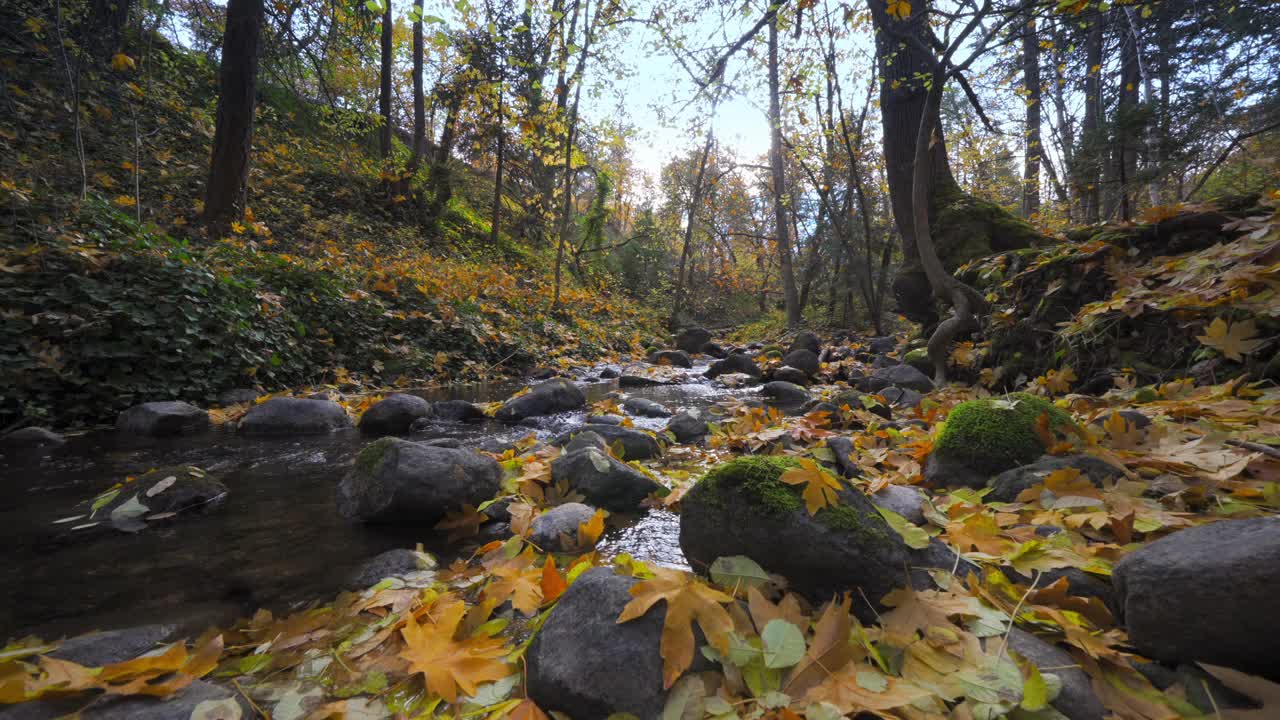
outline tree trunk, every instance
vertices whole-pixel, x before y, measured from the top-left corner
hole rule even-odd
[[[1121,61],[1112,158],[1115,165],[1113,173],[1115,181],[1114,190],[1110,195],[1114,207],[1106,214],[1111,218],[1117,209],[1121,220],[1127,221],[1132,218],[1134,211],[1134,199],[1132,189],[1137,173],[1138,102],[1140,77],[1136,37],[1132,29],[1126,22],[1118,23],[1121,49]]]
[[[108,60],[119,49],[123,40],[124,30],[128,22],[132,7],[132,0],[90,0],[87,14],[79,24],[78,32],[82,37],[82,43],[97,59]]]
[[[780,92],[778,69],[778,36],[776,14],[769,18],[768,31],[769,60],[768,66],[770,101],[769,110],[769,120],[771,127],[770,164],[773,189],[775,227],[783,286],[788,327],[798,326],[801,321],[801,311],[792,262],[792,257],[786,196],[786,184],[782,151]]]
[[[714,141],[714,136],[711,124],[714,118],[714,106],[708,118],[708,129],[691,191],[686,224],[674,291],[672,311],[669,321],[669,327],[673,330],[677,329],[682,310],[686,284],[685,279],[687,265],[697,221],[697,215],[702,202],[702,194],[706,168]]]
[[[219,74],[220,90],[216,116],[216,126],[205,200],[203,220],[211,236],[215,238],[225,234],[231,222],[241,217],[247,204],[247,188],[253,133],[260,34],[264,9],[263,0],[229,0]]]
[[[1023,30],[1023,83],[1027,94],[1024,99],[1026,104],[1024,133],[1025,139],[1022,205],[1022,217],[1030,218],[1039,212],[1041,200],[1040,195],[1041,120],[1040,48],[1034,13],[1029,13],[1027,23]]]
[[[417,15],[413,23],[413,94],[414,116],[412,157],[410,163],[410,173],[416,172],[425,148],[426,123],[425,116],[425,104],[423,83],[424,61],[424,39],[422,14],[423,6],[416,6]]]
[[[381,0],[384,4],[381,33],[381,56],[379,109],[382,120],[379,148],[381,157],[385,160],[391,155],[392,141],[391,89],[393,30],[391,0]]]
[[[495,128],[497,133],[496,144],[496,161],[494,195],[492,205],[490,240],[491,246],[496,246],[499,238],[503,191],[505,127],[504,116],[504,90],[500,78],[499,83],[496,113]]]
[[[1084,85],[1085,107],[1081,130],[1081,147],[1075,154],[1080,169],[1078,182],[1084,220],[1088,224],[1099,223],[1101,212],[1100,171],[1103,146],[1101,134],[1102,101],[1101,90],[1101,70],[1105,17],[1101,12],[1096,12],[1091,22],[1085,48],[1085,80]]]

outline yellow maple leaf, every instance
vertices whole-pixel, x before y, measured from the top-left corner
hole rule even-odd
[[[839,503],[837,494],[842,488],[839,482],[812,459],[799,459],[800,467],[792,468],[783,473],[780,478],[782,482],[793,485],[805,485],[802,494],[809,514],[813,515],[824,507]]]
[[[1257,332],[1254,322],[1250,320],[1234,323],[1229,323],[1221,318],[1216,318],[1206,329],[1206,334],[1196,337],[1201,343],[1220,352],[1228,359],[1239,361],[1262,345],[1264,341],[1255,339]]]
[[[122,71],[135,69],[136,64],[133,58],[123,53],[116,53],[111,60],[111,67],[117,71]]]
[[[580,524],[577,530],[577,547],[583,549],[592,547],[597,543],[603,532],[604,528],[604,522],[607,512],[598,509],[589,521]]]
[[[667,605],[660,647],[663,664],[664,688],[670,688],[692,662],[695,643],[692,623],[696,620],[711,645],[723,653],[728,652],[728,638],[735,625],[722,605],[732,601],[731,597],[704,584],[688,573],[659,567],[652,567],[653,578],[633,585],[630,590],[633,599],[626,605],[616,621],[620,624],[642,616],[659,601],[665,600]]]
[[[459,688],[468,695],[475,695],[479,684],[504,678],[511,674],[510,668],[499,660],[508,653],[502,638],[477,635],[461,640],[455,640],[454,636],[467,610],[465,603],[450,594],[438,598],[427,617],[433,621],[419,625],[411,615],[407,616],[405,625],[401,630],[406,646],[398,656],[410,662],[410,673],[423,673],[429,691],[452,703],[457,700]]]
[[[1109,437],[1113,448],[1124,450],[1136,448],[1142,438],[1142,431],[1117,412],[1113,411],[1103,422],[1103,428]]]
[[[119,195],[112,199],[112,203],[120,207],[132,207],[136,204],[136,200],[132,196],[124,195]]]
[[[899,19],[906,19],[910,16],[912,8],[910,3],[905,0],[889,0],[887,7],[887,12],[891,17],[895,17]]]
[[[533,556],[530,549],[514,558],[490,569],[492,578],[483,593],[484,599],[497,605],[509,599],[515,609],[527,616],[535,614],[543,601],[543,592],[542,587],[543,573],[541,569],[532,567]]]

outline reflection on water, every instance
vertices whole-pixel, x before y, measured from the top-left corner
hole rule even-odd
[[[451,552],[428,527],[388,529],[353,525],[338,517],[333,500],[336,486],[367,439],[352,429],[328,435],[279,440],[241,437],[233,432],[216,431],[197,437],[170,439],[123,438],[109,431],[75,437],[49,457],[32,460],[0,458],[0,538],[7,562],[0,566],[0,583],[9,598],[0,608],[0,639],[31,632],[50,638],[89,630],[152,622],[176,622],[191,631],[231,620],[262,606],[278,611],[306,602],[331,597],[344,579],[360,562],[386,549],[424,543],[428,550],[446,556]],[[68,525],[52,525],[52,521],[84,512],[82,502],[128,476],[172,464],[199,466],[212,472],[231,489],[223,508],[207,516],[190,516],[133,535],[115,532],[82,539],[68,538]],[[686,566],[678,544],[678,516],[658,509],[605,536],[601,550],[608,556],[626,552],[641,560],[672,567]],[[586,413],[578,412],[536,419],[526,425],[436,423],[415,439],[453,437],[470,446],[496,446],[533,434],[544,439],[582,422]],[[729,392],[700,381],[692,384],[634,389],[629,393],[667,404],[675,410],[706,406]],[[521,386],[508,384],[418,391],[432,401],[455,399],[484,402],[507,397]],[[590,401],[597,401],[617,387],[612,383],[586,385]],[[634,418],[637,426],[659,430],[665,419]]]

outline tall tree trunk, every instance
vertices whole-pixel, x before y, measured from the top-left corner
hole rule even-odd
[[[211,236],[216,237],[225,234],[231,222],[242,216],[247,203],[247,189],[253,133],[260,34],[264,10],[263,0],[229,0],[222,49],[222,59],[219,73],[220,89],[209,175],[206,190],[203,220]]]
[[[504,173],[505,151],[504,90],[501,78],[499,80],[495,126],[497,135],[496,142],[496,161],[494,195],[492,204],[490,240],[491,246],[496,246],[499,238],[501,219]]]
[[[1040,48],[1034,11],[1030,11],[1023,32],[1023,82],[1026,92],[1025,124],[1024,133],[1025,141],[1022,204],[1022,214],[1024,218],[1030,218],[1039,212],[1041,200],[1040,194],[1041,122],[1042,97],[1040,74]]]
[[[553,307],[558,308],[560,304],[562,281],[562,269],[572,207],[572,181],[575,173],[572,161],[572,151],[576,140],[582,79],[586,61],[589,56],[593,37],[590,0],[585,0],[576,6],[568,40],[562,38],[563,61],[567,64],[569,54],[568,45],[575,36],[579,6],[581,11],[585,28],[583,46],[576,51],[580,53],[574,73],[570,79],[574,85],[574,97],[569,115],[564,150],[564,167],[562,205],[557,235],[558,239],[554,275],[554,290]],[[563,96],[558,100],[560,109],[564,110],[568,87],[563,65],[556,89]]]
[[[1121,61],[1118,102],[1115,123],[1116,130],[1113,157],[1115,164],[1116,191],[1113,196],[1118,206],[1120,219],[1127,221],[1134,215],[1134,202],[1133,183],[1137,180],[1138,132],[1138,113],[1139,85],[1141,81],[1136,37],[1131,26],[1121,21],[1119,34],[1121,41]]]
[[[1101,129],[1102,110],[1101,71],[1105,16],[1102,12],[1094,12],[1086,40],[1084,96],[1085,106],[1081,129],[1081,148],[1075,153],[1080,169],[1079,183],[1083,215],[1086,223],[1093,224],[1099,222],[1101,215],[1100,171],[1104,146]]]
[[[108,59],[120,48],[133,5],[132,0],[89,0],[87,13],[79,24],[78,30],[84,46],[90,50],[94,56],[104,60]]]
[[[380,135],[380,153],[383,160],[391,155],[392,139],[391,91],[393,29],[391,0],[381,0],[384,4],[381,33],[381,55],[379,109],[382,120],[382,125]]]
[[[777,240],[786,311],[786,320],[788,327],[798,326],[801,321],[801,310],[793,268],[786,194],[786,183],[783,159],[780,96],[780,85],[778,69],[778,40],[776,14],[770,16],[768,26],[768,45],[769,49],[768,68],[770,101],[769,110],[769,120],[771,127],[770,164],[773,189],[775,232]]]
[[[426,121],[425,116],[425,103],[423,83],[424,61],[423,5],[415,6],[416,16],[413,23],[413,95],[414,115],[412,156],[410,163],[410,172],[416,172],[425,148]]]
[[[678,267],[669,327],[673,330],[677,329],[686,288],[686,268],[691,250],[693,236],[697,222],[697,214],[701,208],[704,177],[710,153],[713,146],[714,136],[711,124],[714,118],[714,106],[708,118],[708,130],[691,190],[681,254]]]

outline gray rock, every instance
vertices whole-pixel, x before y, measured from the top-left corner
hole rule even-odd
[[[1107,710],[1093,691],[1090,676],[1081,669],[1069,653],[1025,631],[1015,628],[1008,635],[1008,648],[1034,664],[1045,673],[1054,673],[1061,681],[1061,689],[1058,695],[1051,703],[1052,707],[1070,720],[1102,720],[1107,714]],[[992,644],[1003,642],[1001,637],[986,638],[989,652]]]
[[[642,617],[619,625],[617,618],[632,597],[628,591],[639,580],[615,575],[609,567],[587,570],[567,589],[528,648],[528,695],[544,710],[561,712],[575,718],[605,718],[616,713],[630,713],[644,720],[657,720],[667,700],[662,678],[661,635],[667,605],[658,602]],[[707,665],[697,652],[693,672]]]
[[[809,374],[802,370],[788,365],[785,365],[774,370],[771,375],[771,380],[775,381],[788,382],[797,385],[807,385],[810,378]]]
[[[462,448],[464,443],[458,438],[442,437],[419,441],[418,444],[425,446],[432,447],[456,449]]]
[[[828,413],[834,422],[840,410],[838,406],[830,402],[824,401],[820,401],[814,398],[801,409],[806,413],[821,412]]]
[[[927,485],[934,487],[967,487],[975,489],[986,488],[991,478],[989,474],[972,468],[963,460],[935,449],[927,458],[923,471],[923,477]]]
[[[219,394],[216,401],[220,407],[224,407],[253,402],[262,394],[258,390],[251,388],[238,388],[228,390]]]
[[[800,348],[791,351],[783,357],[783,365],[792,367],[800,370],[811,376],[816,375],[820,369],[820,363],[818,355],[814,352],[808,349]]]
[[[278,397],[253,406],[239,422],[239,432],[252,435],[287,435],[322,434],[351,427],[352,423],[345,410],[334,401]]]
[[[215,705],[228,708],[216,717],[251,718],[257,716],[246,701],[235,691],[203,680],[197,680],[181,690],[163,699],[141,695],[124,696],[114,695],[103,695],[91,700],[83,694],[47,699],[0,707],[0,720],[52,720],[69,716],[79,717],[83,720],[186,720],[200,707],[210,708]]]
[[[669,408],[655,401],[644,398],[637,397],[627,398],[622,407],[632,414],[640,416],[662,418],[671,417],[673,413]]]
[[[720,359],[725,357],[727,353],[726,349],[722,346],[713,342],[708,342],[703,345],[699,352],[706,355]]]
[[[640,375],[628,374],[623,374],[618,378],[620,388],[655,387],[670,384],[666,381],[652,378]]]
[[[588,429],[600,436],[609,447],[617,443],[621,443],[623,451],[623,458],[628,461],[650,459],[662,455],[662,449],[657,440],[649,433],[633,428],[592,423],[587,427],[581,427],[565,432],[553,439],[551,444],[564,447],[572,437],[584,429]]]
[[[228,487],[194,466],[170,466],[151,470],[139,476],[127,489],[123,490],[97,512],[97,517],[110,520],[115,528],[132,532],[145,528],[147,523],[164,519],[154,516],[195,512],[211,512],[221,507],[229,493]]]
[[[90,667],[98,667],[133,659],[172,639],[177,629],[175,625],[153,624],[85,634],[64,641],[48,656]]]
[[[922,507],[928,498],[923,491],[916,487],[891,484],[868,496],[873,504],[896,513],[915,524],[922,525],[926,522]]]
[[[855,390],[847,390],[837,393],[830,402],[838,407],[847,405],[852,409],[864,409],[887,420],[892,420],[892,412],[889,407],[872,396],[864,394]]]
[[[874,354],[885,354],[893,351],[897,346],[897,339],[893,337],[877,337],[870,340],[868,344],[868,350]]]
[[[850,459],[855,450],[852,440],[846,437],[838,436],[833,436],[826,439],[826,443],[833,453],[835,466],[840,475],[845,478],[861,477],[860,467]]]
[[[432,406],[433,415],[438,419],[453,422],[467,422],[483,420],[486,416],[481,408],[473,403],[463,400],[449,400],[435,403]]]
[[[387,578],[405,578],[421,571],[428,570],[435,566],[430,557],[423,553],[407,549],[392,549],[379,554],[361,564],[347,579],[344,585],[344,589],[355,591],[367,589]]]
[[[793,383],[781,381],[773,381],[765,384],[762,389],[763,395],[779,405],[794,406],[801,406],[811,398],[808,392],[802,387]]]
[[[1151,419],[1142,412],[1134,410],[1119,410],[1118,414],[1134,428],[1140,430],[1149,427],[1152,423]],[[1103,426],[1111,414],[1107,413],[1094,420],[1091,424],[1099,427]]]
[[[162,401],[145,403],[131,407],[120,414],[117,419],[116,428],[119,432],[152,437],[187,435],[203,432],[209,429],[208,412],[182,401]]]
[[[26,427],[0,436],[0,448],[13,450],[55,447],[67,443],[62,435],[41,427]]]
[[[709,432],[709,427],[702,415],[702,411],[693,410],[682,412],[671,418],[666,427],[667,431],[671,432],[677,442],[684,444],[694,442],[703,437]]]
[[[690,354],[697,353],[712,339],[711,333],[704,328],[698,327],[694,327],[683,330],[677,337],[675,343],[676,348]]]
[[[1096,486],[1101,487],[1104,481],[1122,476],[1123,472],[1099,458],[1086,455],[1072,455],[1068,456],[1043,456],[1035,463],[1011,469],[1000,474],[990,481],[991,491],[985,500],[1000,502],[1015,502],[1021,492],[1043,482],[1048,475],[1055,471],[1066,468],[1076,468]]]
[[[515,423],[526,418],[546,415],[578,409],[586,405],[586,398],[584,392],[570,381],[563,379],[553,379],[536,385],[526,394],[509,400],[501,406],[495,414],[496,418],[504,422]]]
[[[821,342],[819,337],[814,333],[810,331],[801,331],[795,337],[789,347],[789,352],[793,352],[801,349],[806,350],[812,353],[816,356],[821,353]]]
[[[566,503],[553,508],[535,518],[530,525],[530,541],[545,552],[572,552],[577,550],[577,531],[579,526],[590,521],[596,512],[596,508],[580,503]],[[563,541],[566,536],[570,540],[567,544]]]
[[[361,416],[359,426],[363,433],[373,435],[406,434],[416,420],[430,416],[432,412],[432,405],[423,398],[413,395],[397,393],[385,398],[367,409]]]
[[[823,509],[811,517],[799,496],[799,489],[776,480],[788,461],[746,457],[716,467],[695,485],[681,500],[680,545],[691,566],[704,572],[718,556],[746,555],[768,571],[787,577],[790,588],[817,602],[847,591],[876,603],[893,588],[906,584],[909,558],[904,542],[887,524],[862,492],[847,489],[840,493],[840,507]],[[854,607],[861,618],[873,619],[875,609],[858,600]],[[794,493],[794,500],[787,502],[781,493]]]
[[[923,393],[933,390],[933,384],[929,377],[910,365],[902,364],[897,364],[877,369],[863,381],[863,389],[877,392],[889,387],[896,387],[912,390]]]
[[[1130,642],[1145,656],[1167,662],[1204,661],[1280,681],[1280,617],[1271,611],[1280,591],[1280,518],[1225,520],[1180,531],[1150,543],[1128,555],[1115,565],[1112,578],[1116,593],[1118,616],[1128,629]]]
[[[885,387],[877,393],[887,401],[891,405],[910,407],[918,406],[923,399],[923,395],[917,391],[905,388],[895,387]]]
[[[594,448],[587,448],[557,458],[551,462],[552,482],[559,483],[562,479],[582,494],[588,502],[612,511],[634,511],[647,496],[661,490],[662,486],[636,469]]]
[[[1037,587],[1042,588],[1052,584],[1063,578],[1067,579],[1068,586],[1067,591],[1069,595],[1087,598],[1095,598],[1101,601],[1109,608],[1116,608],[1114,589],[1108,581],[1074,567],[1067,567],[1041,571]],[[1001,566],[1001,570],[1010,580],[1028,586],[1034,581],[1033,577],[1020,573],[1008,566]]]
[[[606,367],[600,371],[599,376],[602,379],[616,379],[622,374],[618,369],[610,366],[611,367]]]
[[[574,434],[564,446],[563,451],[566,455],[583,449],[592,448],[602,451],[607,450],[607,445],[605,441],[598,433],[588,430],[583,430]]]
[[[584,422],[589,425],[593,424],[617,426],[624,424],[625,418],[619,415],[608,414],[606,415],[596,415],[588,416]]]
[[[431,525],[465,504],[478,505],[494,496],[498,491],[502,472],[494,459],[468,450],[427,446],[396,438],[384,438],[370,444],[357,456],[354,466],[338,485],[338,511],[344,518],[371,523],[405,524],[419,527]]]
[[[712,363],[704,373],[704,376],[713,379],[721,375],[733,373],[741,373],[757,378],[761,376],[762,372],[754,359],[747,355],[739,352],[733,352],[723,359]]]
[[[666,365],[684,368],[692,368],[692,361],[688,353],[682,350],[660,350],[650,354],[647,358],[647,362],[656,365]]]

